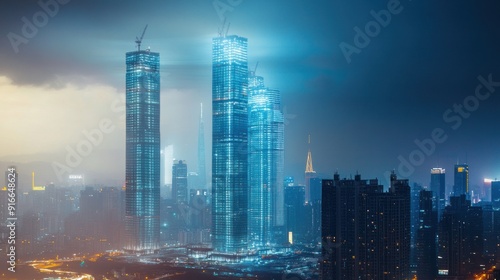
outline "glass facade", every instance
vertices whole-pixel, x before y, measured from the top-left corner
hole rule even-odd
[[[160,165],[160,81],[159,76],[160,66],[158,53],[147,51],[135,51],[126,53],[126,226],[127,242],[124,249],[134,251],[151,252],[159,248],[159,241]]]
[[[248,78],[247,39],[242,37],[233,35],[213,38],[212,93],[213,128],[212,135],[212,239],[214,250],[221,252],[232,253],[247,249],[248,181],[248,99]]]
[[[249,117],[248,133],[249,153],[249,243],[254,246],[265,246],[274,242],[273,233],[273,226],[284,226],[284,205],[283,176],[284,154],[284,126],[283,115],[281,111],[281,96],[278,90],[269,89],[264,86],[264,79],[251,73],[249,80],[249,99],[248,103]]]

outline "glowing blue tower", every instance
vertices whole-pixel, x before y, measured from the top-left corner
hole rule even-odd
[[[159,74],[160,70],[159,53],[155,53],[148,50],[142,50],[135,51],[126,53],[126,230],[127,242],[124,249],[139,252],[151,252],[159,248],[159,241],[160,229],[159,225],[160,199],[160,83]]]
[[[248,73],[247,50],[247,39],[236,35],[228,36],[221,35],[213,39],[212,94],[213,125],[212,146],[212,241],[214,249],[219,252],[234,253],[246,249],[247,244],[248,179],[248,138],[247,134],[248,126]]]
[[[249,78],[249,195],[249,242],[254,246],[264,246],[274,243],[273,230],[274,226],[284,226],[284,202],[283,179],[284,153],[284,126],[283,115],[281,111],[281,97],[279,91],[264,87],[264,78],[255,76],[255,72],[251,72]]]

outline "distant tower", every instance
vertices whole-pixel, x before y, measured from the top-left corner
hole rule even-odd
[[[200,118],[199,122],[198,145],[198,172],[199,184],[196,188],[207,188],[206,183],[207,183],[206,178],[206,172],[205,149],[204,129],[203,112],[203,105],[204,104],[200,103]]]
[[[311,178],[315,178],[316,177],[316,173],[313,168],[312,158],[311,149],[310,151],[311,138],[309,134],[308,138],[309,150],[308,150],[306,166],[305,171],[305,190],[306,202],[309,202],[311,198],[310,181]]]
[[[441,217],[445,207],[445,169],[441,168],[431,168],[431,178],[430,189],[433,193],[434,199],[434,206],[437,211],[438,215],[438,222]]]
[[[228,36],[222,34],[213,39],[212,60],[212,185],[212,242],[214,250],[218,252],[231,253],[247,250],[248,185],[248,76],[247,39],[234,35]]]
[[[454,196],[459,196],[463,194],[467,196],[469,195],[469,168],[468,164],[456,164],[454,167],[454,185],[453,190]]]
[[[172,168],[174,160],[174,156],[173,145],[169,145],[164,147],[163,152],[163,177],[164,175],[163,184],[164,184],[161,188],[161,197],[164,198],[171,198],[172,176]]]
[[[497,181],[495,178],[495,180],[491,182],[491,199],[492,205],[495,210],[500,210],[500,181]]]
[[[187,169],[187,165],[185,161],[179,160],[174,163],[172,169],[172,198],[175,202],[179,204],[188,202],[188,192]]]
[[[125,249],[138,252],[152,252],[159,248],[160,224],[160,112],[160,58],[158,53],[139,49],[145,29],[142,36],[137,39],[138,51],[126,52],[126,175],[126,202],[125,227],[127,239]]]

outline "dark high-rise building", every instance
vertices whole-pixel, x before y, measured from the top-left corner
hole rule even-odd
[[[341,179],[336,173],[333,180],[323,180],[322,193],[322,259],[320,263],[320,279],[339,279],[409,279],[410,239],[410,188],[407,180],[398,180],[394,174],[391,175],[391,185],[388,192],[383,193],[383,186],[378,184],[378,179],[362,180],[360,175],[356,175],[354,180],[350,179]]]
[[[249,175],[249,210],[248,219],[249,241],[252,246],[262,246],[276,242],[273,236],[273,230],[275,226],[284,226],[284,194],[283,177],[284,155],[284,122],[281,110],[281,97],[279,91],[265,87],[263,77],[256,76],[254,72],[250,72],[249,81],[248,117]]]
[[[500,260],[500,209],[494,209],[491,204],[483,204],[482,208],[483,210],[483,223],[484,233],[483,231],[484,239],[484,256],[494,263],[498,263]]]
[[[212,76],[212,161],[212,239],[214,250],[221,252],[233,253],[247,249],[248,184],[248,78],[247,39],[235,35],[229,36],[221,35],[213,39]]]
[[[471,206],[471,201],[466,199],[466,194],[461,194],[463,195],[450,197],[450,205],[446,206],[442,218],[439,223],[438,233],[439,237],[438,256],[438,273],[441,275],[446,275],[450,277],[471,277],[474,273],[478,273],[481,269],[483,250],[483,226],[482,207]]]
[[[445,190],[446,186],[445,175],[445,169],[441,168],[431,168],[431,178],[430,189],[433,193],[434,197],[434,203],[436,210],[438,214],[438,220],[440,219],[445,206],[446,197],[445,196],[446,191]]]
[[[304,214],[305,194],[305,186],[297,186],[293,185],[293,179],[288,176],[285,189],[285,198],[286,220],[286,224],[288,240],[290,243],[294,243],[302,241],[304,237],[305,228],[303,218]]]
[[[496,209],[500,210],[500,181],[492,181],[491,184],[491,198],[492,206],[495,210]]]
[[[437,249],[436,245],[437,223],[437,213],[433,206],[433,198],[434,196],[432,191],[422,190],[419,193],[419,212],[417,233],[416,240],[416,259],[417,279],[434,279],[437,275]]]
[[[126,53],[126,195],[126,226],[127,242],[124,248],[128,250],[150,252],[159,248],[160,227],[159,223],[160,207],[160,77],[160,63],[159,54],[148,50],[140,50],[140,43],[138,50]]]
[[[188,180],[187,176],[188,174],[187,170],[187,166],[185,162],[181,160],[176,161],[172,167],[172,198],[175,202],[179,204],[188,202]]]
[[[411,219],[410,217],[411,225],[411,248],[410,263],[410,267],[412,275],[416,275],[416,269],[417,255],[416,257],[417,230],[419,226],[420,204],[420,191],[422,190],[422,186],[416,183],[415,182],[411,188],[410,199],[410,211]]]
[[[191,223],[190,226],[194,229],[210,229],[211,223],[211,218],[210,220],[211,212],[210,201],[210,197],[207,189],[190,189],[190,197],[189,204],[191,208],[191,213],[192,217],[190,219]]]
[[[309,204],[311,205],[312,215],[311,241],[315,243],[319,242],[321,238],[321,196],[322,182],[321,178],[315,177],[309,179],[310,185],[310,199]]]
[[[466,164],[456,164],[454,167],[454,180],[453,195],[455,196],[459,196],[463,194],[469,195],[469,166]]]

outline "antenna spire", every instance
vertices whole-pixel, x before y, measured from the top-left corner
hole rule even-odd
[[[226,23],[226,19],[225,17],[221,27],[218,28],[218,33],[219,37],[223,37],[224,33],[225,33],[224,30]]]
[[[309,146],[307,157],[306,168],[305,172],[308,173],[315,173],[314,168],[313,170],[312,158],[312,154]],[[308,137],[308,143],[310,146],[310,134]]]

